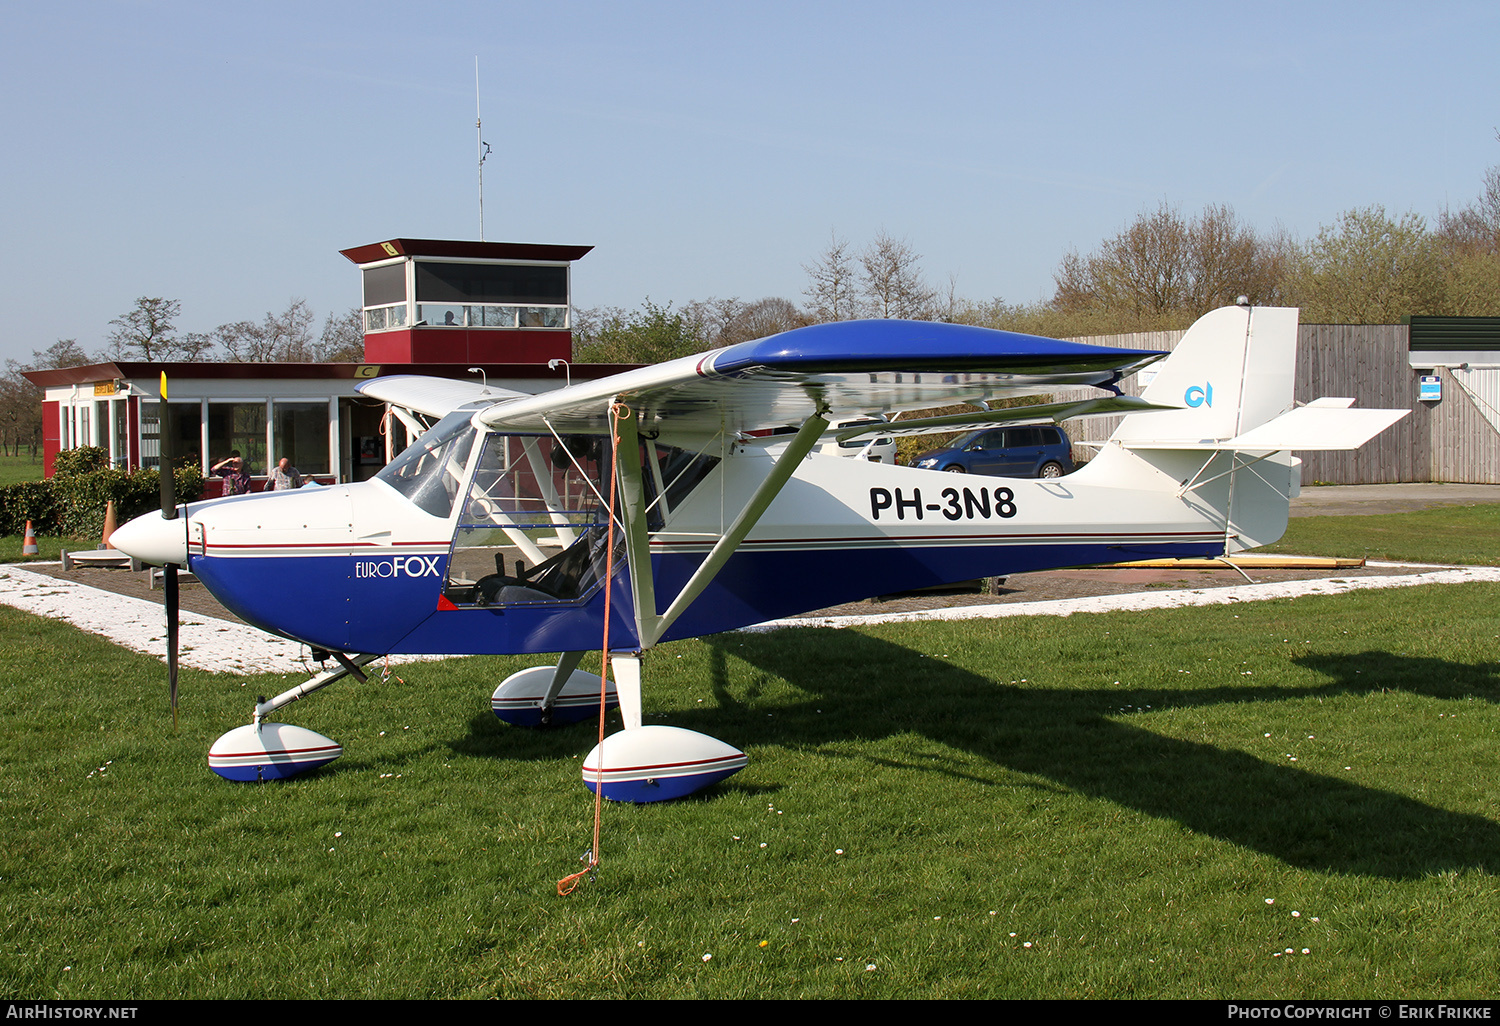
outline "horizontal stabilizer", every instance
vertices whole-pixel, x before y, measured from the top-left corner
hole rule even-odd
[[[1366,410],[1351,409],[1338,405],[1346,400],[1321,400],[1292,410],[1244,433],[1226,440],[1132,439],[1126,446],[1132,449],[1153,449],[1259,452],[1327,450],[1350,450],[1358,448],[1408,414],[1409,410],[1372,409]]]

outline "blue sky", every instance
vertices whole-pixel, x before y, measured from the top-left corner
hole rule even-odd
[[[1428,216],[1476,197],[1485,169],[1500,162],[1499,3],[793,3],[505,2],[208,4],[167,2],[3,3],[0,123],[0,295],[8,312],[0,356],[24,359],[62,337],[100,348],[114,318],[144,294],[181,300],[180,331],[262,316],[301,296],[322,316],[358,304],[358,275],[337,250],[393,237],[478,238],[474,60],[479,56],[485,139],[485,238],[597,246],[574,270],[575,302],[584,307],[776,295],[803,302],[804,270],[836,231],[859,247],[881,230],[910,242],[930,280],[970,298],[1030,302],[1050,294],[1052,272],[1070,247],[1085,251],[1164,199],[1189,213],[1224,202],[1251,224],[1309,237],[1347,208],[1372,204]]]

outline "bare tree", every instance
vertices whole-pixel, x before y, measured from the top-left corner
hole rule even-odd
[[[807,324],[807,319],[794,303],[782,297],[767,297],[748,305],[736,322],[744,340],[763,338]]]
[[[318,343],[318,359],[328,362],[363,362],[365,353],[362,310],[357,306],[340,315],[329,314],[324,324]]]
[[[1262,239],[1248,226],[1240,223],[1229,206],[1211,205],[1190,222],[1175,208],[1163,202],[1155,211],[1143,213],[1117,235],[1104,241],[1097,252],[1084,258],[1074,251],[1067,254],[1055,275],[1054,309],[1071,313],[1111,311],[1124,318],[1130,327],[1165,326],[1172,323],[1187,323],[1209,310],[1233,302],[1241,293],[1262,304],[1278,300],[1288,246],[1283,236]]]
[[[95,360],[78,345],[76,339],[62,339],[45,349],[33,351],[31,363],[23,364],[13,359],[5,360],[4,377],[0,379],[0,452],[13,451],[18,456],[23,445],[29,446],[33,461],[38,453],[42,430],[41,407],[43,392],[23,376],[23,371],[88,365]]]
[[[697,325],[697,331],[708,348],[719,348],[744,340],[737,329],[737,323],[747,308],[737,297],[725,299],[711,298],[704,300],[690,301],[682,306],[681,313],[684,318]]]
[[[314,316],[304,299],[294,298],[282,313],[268,312],[262,322],[242,321],[218,326],[214,333],[230,362],[311,362],[316,356],[311,328]]]
[[[1445,210],[1439,217],[1437,232],[1446,249],[1464,255],[1482,254],[1492,256],[1500,255],[1500,165],[1486,171],[1482,193],[1475,201],[1457,212]]]
[[[78,345],[77,339],[62,339],[45,349],[33,351],[31,364],[19,369],[25,370],[36,369],[52,369],[87,365],[96,361]]]
[[[176,339],[176,358],[184,361],[201,362],[212,360],[215,355],[216,340],[212,333],[188,332]]]
[[[4,377],[0,379],[0,453],[20,455],[22,445],[29,442],[34,456],[41,432],[41,409],[42,391],[22,376],[20,365],[14,360],[6,360]]]
[[[770,336],[808,323],[808,318],[791,301],[778,297],[768,297],[751,303],[745,303],[736,298],[725,300],[713,299],[690,302],[683,307],[682,315],[698,324],[701,336],[709,347],[716,348]]]
[[[147,361],[168,360],[176,351],[173,320],[180,315],[181,303],[176,300],[144,296],[137,299],[134,308],[109,322],[115,327],[108,337],[107,355],[112,358],[137,358]]]
[[[1239,295],[1245,295],[1261,305],[1271,305],[1279,298],[1284,248],[1279,241],[1263,240],[1249,227],[1239,222],[1232,209],[1224,205],[1209,205],[1196,219],[1189,223],[1187,236],[1189,265],[1186,305],[1196,316],[1221,306],[1232,304]]]
[[[1055,277],[1057,287],[1053,302],[1063,309],[1076,310],[1097,306],[1112,308],[1138,316],[1178,310],[1185,305],[1188,270],[1188,227],[1177,210],[1164,203],[1154,212],[1142,215],[1115,236],[1103,242],[1097,254],[1082,259],[1075,250],[1067,254]]]
[[[861,291],[872,303],[875,313],[882,318],[920,318],[926,315],[935,294],[925,283],[918,265],[920,256],[914,252],[906,241],[893,239],[882,228],[873,242],[859,257],[862,271],[860,282]]]
[[[958,296],[957,287],[957,273],[950,273],[946,288],[937,299],[938,306],[933,311],[934,319],[952,323],[960,322],[967,312],[968,304]]]
[[[802,266],[809,277],[809,283],[803,294],[810,299],[809,312],[812,319],[819,322],[845,320],[858,316],[858,291],[857,270],[848,243],[833,231],[830,235],[830,245],[813,262]]]

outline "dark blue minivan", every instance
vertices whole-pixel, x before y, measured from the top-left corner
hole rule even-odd
[[[970,473],[994,476],[1056,478],[1075,470],[1070,440],[1060,428],[1052,425],[1025,425],[990,428],[960,437],[949,447],[923,452],[912,460],[913,467],[960,473]]]

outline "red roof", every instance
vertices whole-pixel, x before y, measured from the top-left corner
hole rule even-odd
[[[593,246],[573,246],[519,243],[498,243],[452,240],[394,239],[339,251],[357,265],[371,264],[397,256],[421,256],[569,262],[579,259],[592,250]]]
[[[489,376],[516,379],[564,380],[565,374],[538,363],[441,364],[386,363],[382,364],[329,363],[170,362],[115,361],[103,364],[22,372],[29,381],[41,387],[55,387],[119,379],[154,381],[164,371],[172,379],[350,379],[368,380],[375,376],[410,374],[472,380],[471,366],[482,367]],[[573,380],[590,380],[633,369],[636,365],[570,363]]]

